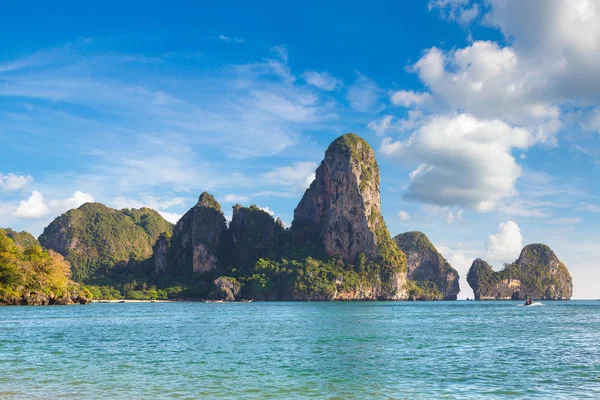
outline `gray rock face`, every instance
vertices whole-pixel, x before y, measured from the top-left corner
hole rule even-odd
[[[373,297],[400,300],[407,298],[406,283],[406,260],[402,252],[391,238],[380,212],[380,193],[379,170],[373,150],[366,141],[354,134],[346,134],[335,140],[326,151],[324,159],[316,171],[316,177],[306,192],[295,210],[292,231],[301,234],[305,242],[315,243],[324,247],[325,253],[329,256],[340,255],[347,264],[354,264],[360,254],[364,254],[368,260],[383,266],[379,284],[375,287]]]
[[[173,275],[183,275],[190,272],[201,273],[211,271],[217,267],[217,253],[224,233],[227,229],[226,221],[219,205],[212,195],[205,192],[200,197],[198,203],[179,220],[174,229],[170,240],[167,258],[168,267],[164,268],[164,260],[162,256],[155,257],[155,269],[163,271],[169,270]],[[157,246],[164,246],[164,243],[157,243]]]
[[[311,225],[317,229],[316,235],[324,245],[328,255],[341,255],[346,262],[353,263],[360,252],[371,257],[377,256],[378,251],[375,233],[378,221],[369,217],[380,214],[379,172],[374,152],[367,142],[355,135],[349,134],[336,139],[328,148],[323,161],[316,172],[316,178],[306,192],[295,210],[293,226]]]
[[[430,283],[434,285],[441,294],[441,299],[446,300],[456,300],[457,296],[460,291],[459,282],[459,274],[444,258],[437,250],[429,240],[426,235],[420,232],[408,232],[396,236],[394,239],[398,245],[405,254],[407,258],[408,274],[408,279],[422,283]]]
[[[239,295],[241,289],[241,285],[235,279],[227,277],[219,277],[213,281],[215,288],[214,292],[212,297],[216,299],[228,301],[233,301],[237,299]]]
[[[274,243],[275,235],[284,230],[281,224],[274,220],[272,216],[258,207],[253,205],[249,207],[244,207],[237,205],[233,207],[232,220],[229,229],[232,248],[231,252],[233,257],[232,263],[238,270],[243,271],[247,270],[258,259],[262,257],[267,257]]]
[[[525,247],[522,251],[520,256],[514,263],[506,265],[502,271],[495,272],[489,264],[480,259],[475,260],[469,271],[467,280],[472,289],[477,300],[523,300],[529,297],[538,300],[567,300],[572,297],[573,287],[571,275],[565,266],[548,246],[541,244],[533,244]]]
[[[159,237],[153,247],[153,254],[155,270],[155,273],[160,275],[166,273],[168,264],[168,258],[169,240],[166,234],[162,233]]]

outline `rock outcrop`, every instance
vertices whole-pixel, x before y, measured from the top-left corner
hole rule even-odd
[[[170,232],[173,225],[163,219],[157,212],[148,208],[116,210],[99,203],[86,203],[78,208],[70,210],[55,219],[43,232],[39,239],[40,244],[47,249],[51,249],[61,254],[71,263],[73,280],[83,281],[96,276],[107,274],[112,268],[142,261],[152,257],[152,247],[161,232]]]
[[[162,275],[167,272],[168,264],[168,253],[170,245],[169,237],[166,233],[162,233],[158,238],[156,242],[153,247],[153,254],[154,270],[157,275]]]
[[[420,300],[456,300],[457,296],[460,291],[458,273],[438,251],[429,240],[426,235],[420,232],[407,232],[394,237],[395,241],[406,256],[408,272],[408,278],[416,283],[418,287],[425,289],[432,288],[431,293],[427,293],[423,290]]]
[[[238,298],[241,289],[241,285],[235,278],[227,277],[219,277],[213,281],[214,289],[210,297],[217,300],[234,301]]]
[[[280,223],[275,220],[270,214],[254,205],[247,207],[243,207],[238,204],[233,207],[232,221],[229,228],[229,232],[232,249],[230,252],[233,258],[231,264],[242,273],[246,271],[260,258],[265,258],[269,256],[274,243],[276,234],[284,231]]]
[[[174,227],[171,239],[166,243],[166,238],[159,238],[159,242],[155,244],[155,249],[161,250],[155,253],[155,269],[157,273],[163,273],[167,271],[174,276],[184,276],[193,273],[205,273],[216,269],[218,261],[217,257],[222,238],[227,228],[226,221],[219,204],[212,195],[205,192],[199,198],[197,204],[184,214]],[[168,247],[167,251],[163,250]]]
[[[541,244],[530,244],[523,249],[518,259],[514,263],[505,265],[503,270],[495,272],[489,264],[480,259],[475,260],[468,273],[467,280],[472,289],[477,300],[523,300],[529,297],[536,300],[567,300],[572,297],[573,287],[571,275],[565,266],[548,246]]]
[[[380,287],[376,290],[377,297],[389,299],[404,299],[408,296],[405,288],[406,276],[406,260],[402,252],[391,238],[380,212],[380,193],[379,170],[373,150],[366,141],[354,134],[346,134],[335,140],[326,151],[325,158],[316,171],[316,177],[306,192],[295,210],[292,231],[306,243],[321,245],[328,256],[341,256],[346,263],[353,264],[357,262],[357,258],[361,253],[370,261],[380,265]]]

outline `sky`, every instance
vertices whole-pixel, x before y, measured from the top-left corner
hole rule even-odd
[[[233,204],[258,205],[290,225],[294,209],[312,179],[330,141],[349,131],[364,137],[375,149],[381,171],[382,211],[391,234],[421,230],[461,274],[461,298],[473,297],[465,278],[472,261],[479,256],[498,269],[517,258],[524,244],[546,243],[572,272],[575,298],[600,298],[600,0],[461,0],[342,2],[305,1],[298,4],[277,1],[167,2],[116,2],[110,0],[91,5],[80,2],[8,2],[0,14],[0,226],[40,234],[50,221],[67,210],[93,200],[115,208],[151,206],[173,223],[194,204],[202,191],[213,193],[230,216]]]

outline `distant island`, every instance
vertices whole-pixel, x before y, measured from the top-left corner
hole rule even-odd
[[[381,215],[379,169],[374,152],[367,142],[355,134],[346,134],[336,139],[328,148],[314,180],[296,207],[291,227],[285,228],[282,222],[254,205],[247,207],[235,204],[231,223],[227,223],[219,203],[208,193],[202,193],[197,203],[174,226],[150,208],[116,210],[97,203],[87,203],[56,218],[41,234],[38,241],[30,234],[9,229],[0,230],[0,303],[29,305],[86,303],[93,299],[210,299],[231,301],[245,299],[266,300],[455,300],[460,290],[458,273],[421,232],[408,232],[392,238]],[[500,272],[494,272],[487,263],[477,259],[467,277],[477,299],[520,299],[526,296],[543,299],[567,299],[571,297],[572,283],[567,269],[545,245],[532,245],[525,248],[520,258]]]
[[[518,259],[514,263],[505,265],[503,270],[495,272],[488,263],[480,259],[474,261],[469,271],[467,278],[469,284],[473,289],[476,300],[524,300],[528,298],[542,300],[567,300],[571,298],[573,290],[572,279],[568,270],[548,246],[541,244],[530,244],[523,249]]]

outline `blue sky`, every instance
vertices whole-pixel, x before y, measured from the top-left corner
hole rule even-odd
[[[392,235],[411,230],[423,230],[464,277],[474,257],[482,257],[497,267],[514,260],[525,243],[543,242],[551,246],[573,273],[576,298],[595,298],[600,296],[600,228],[600,1],[435,0],[403,2],[303,2],[301,6],[276,2],[225,2],[189,5],[184,2],[106,2],[89,8],[73,2],[4,5],[0,20],[0,225],[39,234],[55,216],[86,201],[99,201],[116,208],[151,206],[173,221],[191,207],[204,189],[213,193],[227,210],[236,203],[259,205],[290,223],[296,206],[328,144],[342,133],[355,132],[368,140],[376,151],[381,168],[382,210]],[[463,278],[461,297],[473,296]]]

